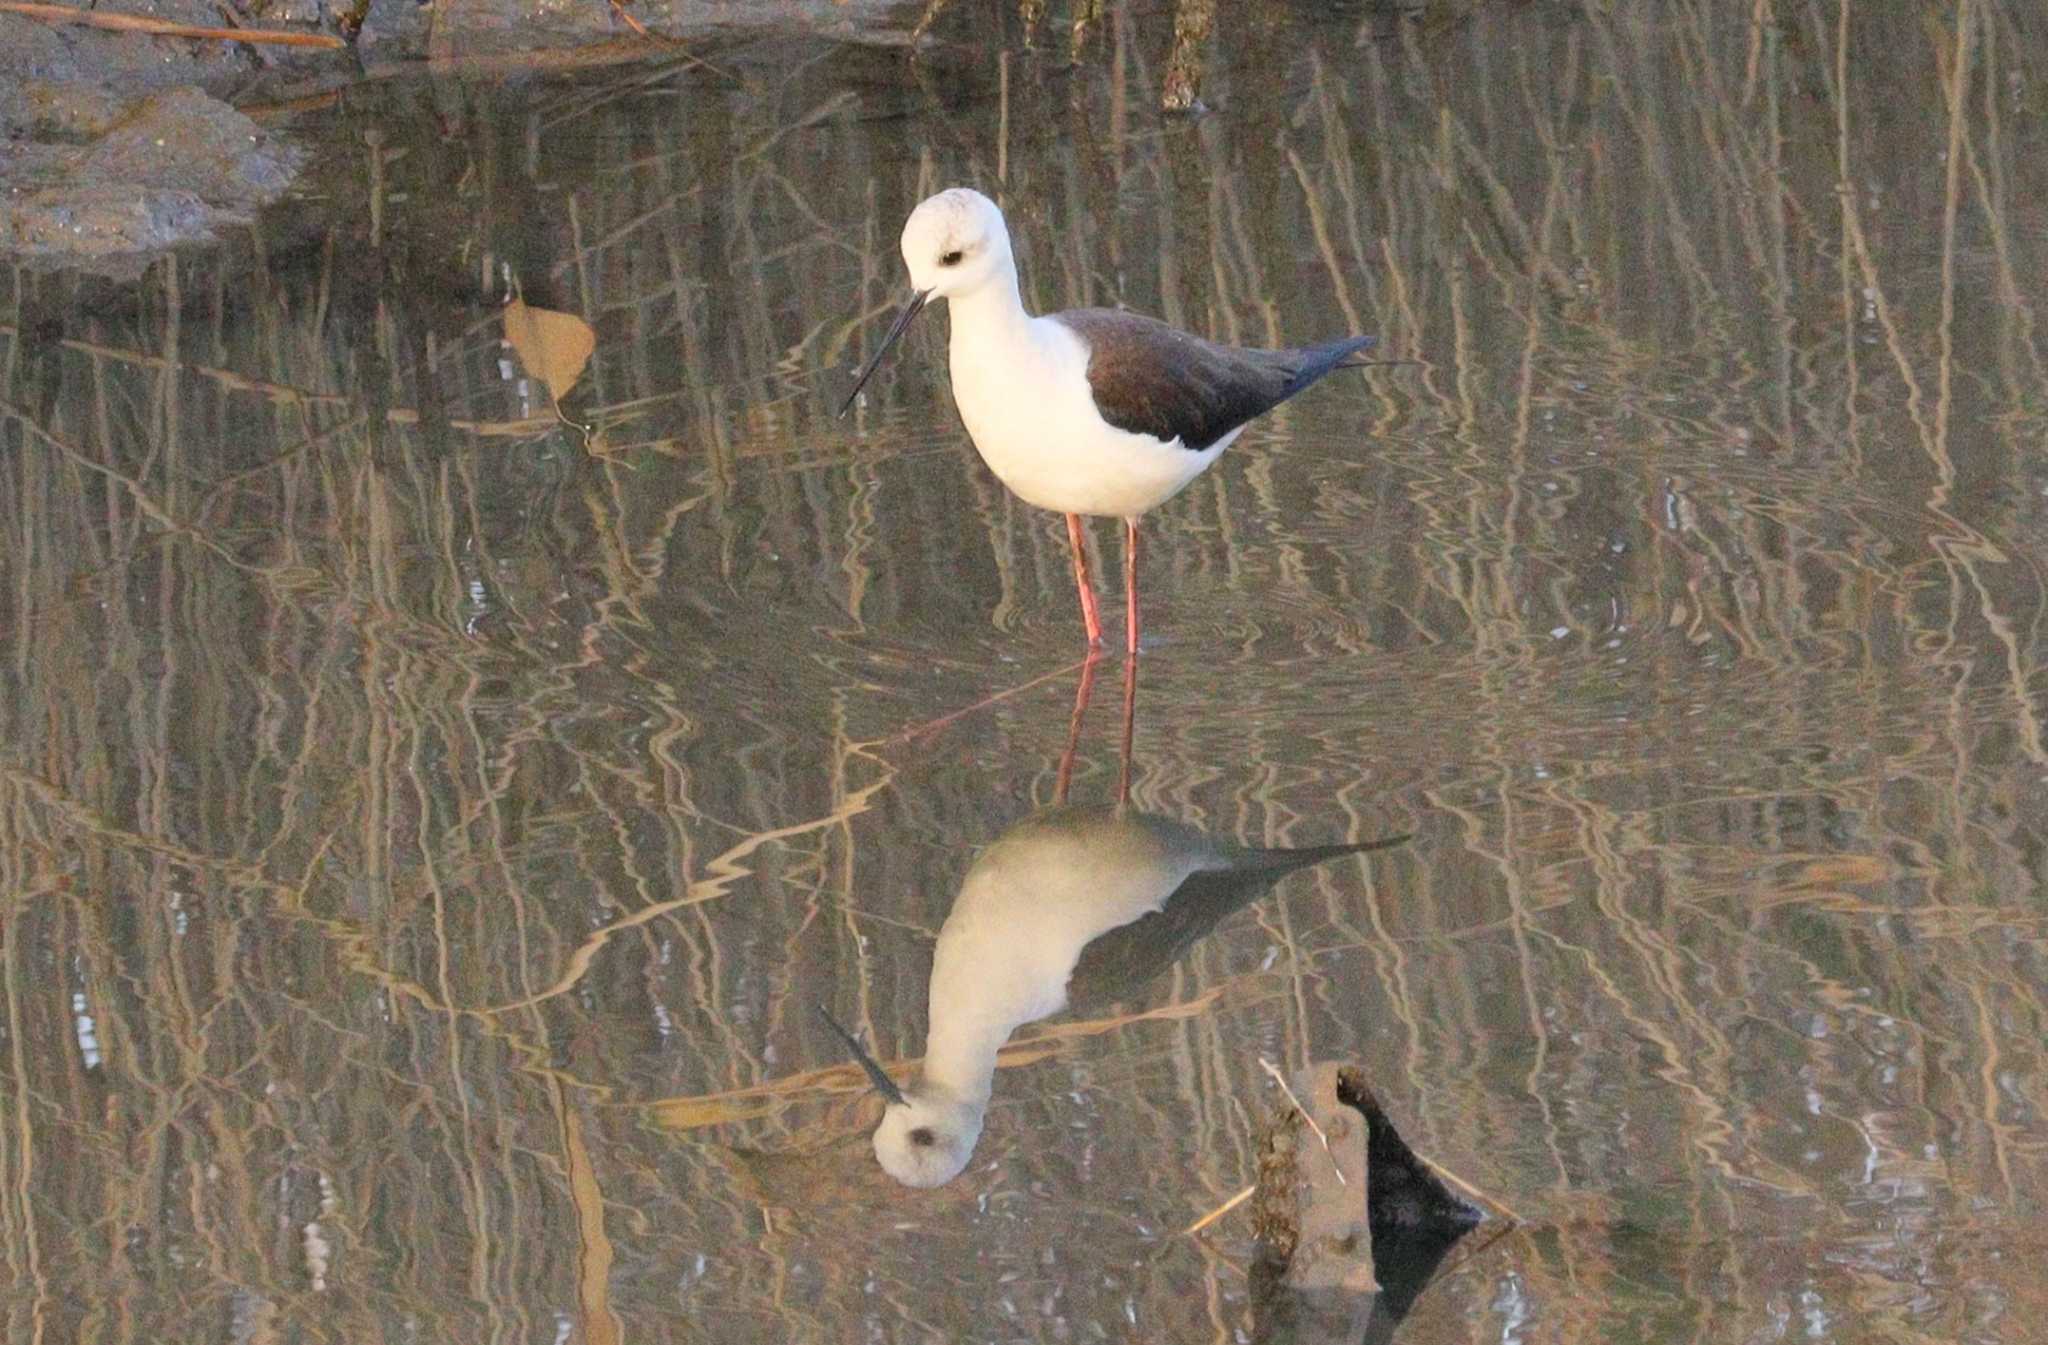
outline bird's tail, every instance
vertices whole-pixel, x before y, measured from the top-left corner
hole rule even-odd
[[[1280,400],[1291,397],[1336,369],[1351,366],[1358,357],[1378,343],[1376,336],[1361,336],[1342,339],[1289,352],[1294,367],[1283,388]]]
[[[1282,874],[1342,856],[1367,853],[1399,846],[1413,838],[1410,832],[1362,842],[1352,842],[1291,849],[1247,848],[1236,853],[1234,866],[1244,871]]]

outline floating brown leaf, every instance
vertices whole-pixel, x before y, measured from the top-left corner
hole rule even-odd
[[[531,307],[515,296],[504,307],[505,337],[527,370],[546,384],[557,405],[579,379],[595,349],[595,333],[588,323],[573,314]]]

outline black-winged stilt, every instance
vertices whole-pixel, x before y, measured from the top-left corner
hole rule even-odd
[[[908,1088],[897,1085],[849,1031],[820,1007],[820,1013],[854,1054],[888,1104],[872,1141],[882,1168],[907,1186],[932,1187],[950,1180],[966,1166],[981,1134],[999,1050],[1016,1028],[1070,1006],[1127,998],[1227,916],[1259,897],[1285,874],[1326,860],[1400,844],[1407,836],[1295,849],[1250,848],[1223,842],[1176,822],[1112,805],[1054,807],[1031,815],[1001,834],[972,864],[937,938],[928,993],[928,1033],[921,1077]]]
[[[894,343],[930,300],[945,299],[951,304],[950,366],[955,402],[976,449],[1000,481],[1026,502],[1065,514],[1089,645],[1102,644],[1099,613],[1086,562],[1081,515],[1120,517],[1126,529],[1126,648],[1134,655],[1138,646],[1138,518],[1180,491],[1216,459],[1248,423],[1335,370],[1375,363],[1358,358],[1377,338],[1358,335],[1298,349],[1264,350],[1218,345],[1146,316],[1119,310],[1081,309],[1033,317],[1023,307],[1007,225],[995,202],[970,188],[952,188],[922,201],[907,220],[900,241],[913,292],[839,407],[843,415]]]

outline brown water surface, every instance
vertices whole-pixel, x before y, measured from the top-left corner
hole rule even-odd
[[[1168,26],[1150,11],[1117,17],[1083,65],[956,47],[912,79],[897,52],[791,41],[560,80],[384,81],[273,119],[317,156],[297,198],[215,249],[159,263],[137,285],[7,270],[0,293],[0,1320],[10,1341],[1243,1340],[1250,1334],[1242,1214],[1182,1233],[1245,1186],[1276,1067],[1343,1058],[1364,1068],[1415,1145],[1524,1220],[1501,1239],[1468,1238],[1401,1332],[1420,1341],[2013,1341],[2046,1337],[2048,713],[2048,30],[2029,6],[1495,4],[1421,23],[1358,11],[1229,21],[1196,120],[1151,112]],[[922,323],[851,417],[829,414],[902,287],[895,232],[921,195],[966,181],[1004,202],[1032,305],[1123,304],[1247,344],[1372,331],[1412,366],[1339,376],[1258,425],[1148,526],[1149,613],[1132,763],[1134,803],[1238,843],[1302,845],[1412,831],[1406,847],[1295,874],[1127,997],[1024,1029],[969,1170],[933,1192],[896,1188],[867,1151],[878,1106],[810,1006],[823,1000],[896,1061],[922,1053],[932,938],[976,849],[1053,797],[1075,689],[1078,630],[1061,520],[1011,500],[971,453],[948,398],[941,314]],[[506,279],[596,332],[564,426],[500,337]],[[1109,663],[1082,732],[1071,797],[1115,795],[1118,668]]]

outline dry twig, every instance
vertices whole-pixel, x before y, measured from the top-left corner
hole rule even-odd
[[[259,45],[277,45],[339,50],[346,45],[341,39],[328,34],[273,30],[198,26],[128,14],[80,9],[64,5],[33,3],[28,0],[0,0],[0,12],[16,13],[52,23],[85,25],[108,30],[136,32],[156,36],[233,41]]]

